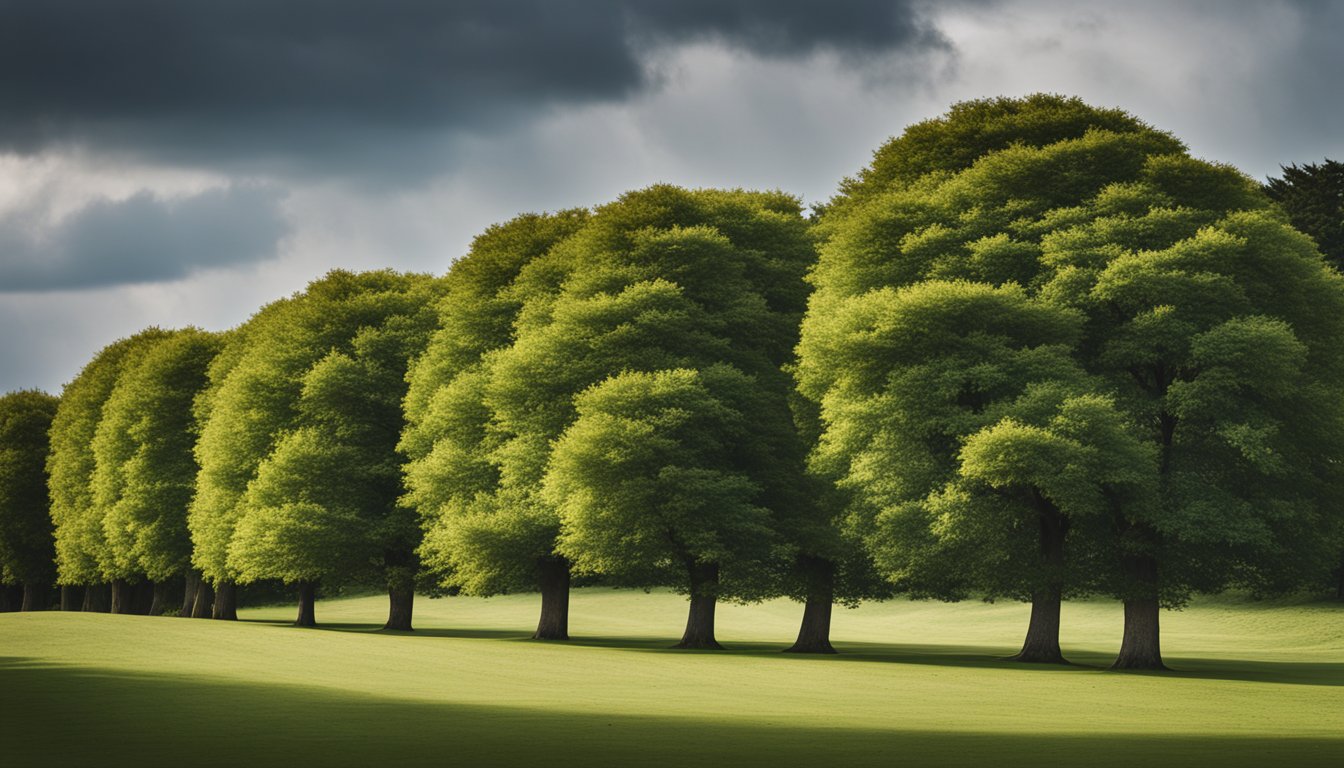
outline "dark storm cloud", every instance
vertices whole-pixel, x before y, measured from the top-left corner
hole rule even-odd
[[[231,186],[177,199],[160,199],[145,191],[121,201],[99,200],[61,219],[52,227],[35,229],[21,213],[0,220],[0,293],[40,291],[162,281],[179,278],[206,268],[229,266],[272,258],[287,229],[278,209],[281,193],[273,187]]]
[[[468,132],[490,131],[549,106],[621,99],[648,85],[640,51],[646,46],[709,39],[769,56],[790,57],[825,49],[854,53],[943,44],[909,0],[745,0],[741,2],[665,0],[558,2],[551,0],[382,0],[119,0],[0,0],[0,150],[34,153],[63,142],[129,152],[163,161],[265,167],[286,162],[321,172],[395,165],[407,144]]]

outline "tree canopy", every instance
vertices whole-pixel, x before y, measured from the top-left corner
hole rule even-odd
[[[1123,416],[1119,431],[1096,433],[1094,450],[1127,434],[1151,454],[1146,478],[1130,477],[1133,493],[1118,494],[1097,474],[1090,485],[1111,495],[1115,529],[1123,532],[1111,550],[1121,569],[1110,589],[1132,600],[1178,604],[1191,592],[1236,583],[1265,585],[1292,577],[1251,563],[1320,563],[1324,531],[1335,525],[1338,470],[1329,457],[1340,455],[1340,366],[1341,281],[1248,179],[1234,169],[1191,159],[1178,141],[1129,117],[1051,96],[960,104],[945,118],[921,124],[878,151],[873,165],[831,205],[821,226],[826,239],[812,279],[816,287],[803,328],[800,375],[803,391],[820,404],[826,427],[820,459],[833,462],[860,497],[853,507],[879,551],[908,541],[908,553],[885,566],[898,581],[923,568],[929,541],[949,540],[951,529],[929,517],[911,526],[903,509],[945,507],[954,473],[973,480],[985,440],[1013,435],[1020,448],[1028,445],[1019,427],[970,439],[988,423],[944,431],[944,443],[923,460],[904,460],[900,428],[882,429],[883,422],[936,430],[936,403],[950,401],[983,419],[989,407],[978,392],[1013,380],[993,368],[995,340],[1023,353],[1011,330],[980,305],[958,310],[959,322],[983,323],[967,341],[985,347],[923,384],[943,394],[916,402],[900,389],[942,355],[936,350],[894,363],[887,334],[926,336],[943,315],[902,314],[900,288],[952,279],[1015,288],[1032,301],[1076,315],[1076,331],[1056,349],[1087,381],[1069,395],[1109,403]],[[929,154],[953,158],[941,165],[926,159],[926,147],[965,146],[966,152]],[[840,361],[834,349],[866,349]],[[1274,557],[1292,549],[1298,558]]]
[[[51,431],[51,451],[47,459],[52,518],[55,528],[56,559],[59,583],[72,585],[101,583],[110,580],[103,567],[112,560],[103,528],[102,509],[95,503],[93,481],[96,464],[94,444],[105,404],[112,393],[127,357],[168,337],[169,332],[156,328],[150,328],[128,338],[119,340],[101,350],[63,390]]]
[[[206,371],[222,343],[217,335],[191,328],[171,333],[128,354],[102,412],[92,443],[95,465],[91,481],[94,513],[101,517],[107,556],[101,567],[106,578],[144,578],[157,582],[182,575],[190,563],[191,544],[187,526],[187,510],[193,494],[198,469],[193,453],[197,434],[192,412],[193,400],[206,384]]]
[[[433,407],[417,422],[416,386],[412,385],[412,429],[402,443],[414,458],[408,478],[412,497],[426,514],[426,554],[452,582],[479,594],[532,588],[544,564],[555,561],[562,522],[554,504],[541,491],[554,444],[577,418],[576,398],[587,389],[620,374],[731,365],[774,394],[775,414],[788,425],[789,380],[781,368],[789,360],[806,291],[801,278],[813,251],[797,200],[781,194],[682,189],[659,186],[631,193],[589,215],[563,214],[559,219],[523,218],[480,239],[467,261],[492,258],[489,248],[507,238],[533,244],[511,262],[513,269],[478,273],[513,277],[492,281],[482,293],[514,313],[508,333],[498,321],[466,360],[479,359],[445,378],[448,368],[424,374],[429,387],[437,384]],[[782,483],[769,483],[766,493],[776,493],[780,513],[784,511]],[[463,311],[450,288],[446,313]],[[437,339],[425,361],[444,359],[433,348],[447,339]],[[479,461],[458,460],[472,453]]]
[[[204,418],[197,453],[202,469],[191,516],[196,562],[211,581],[283,580],[290,582],[337,582],[371,572],[379,572],[402,589],[418,569],[413,557],[419,531],[412,512],[399,505],[401,465],[394,448],[403,426],[401,407],[408,363],[423,347],[434,325],[434,304],[442,282],[425,276],[380,272],[353,273],[334,271],[293,297],[266,308],[240,330],[211,371],[212,386],[199,410]]]
[[[46,465],[50,441],[48,434],[58,406],[58,399],[41,391],[25,390],[7,393],[0,400],[0,585],[17,583],[48,586],[55,580],[55,554]]]
[[[1283,207],[1294,227],[1312,237],[1327,260],[1338,269],[1344,270],[1344,163],[1326,158],[1323,162],[1282,166],[1282,177],[1268,179],[1264,189],[1269,196]]]

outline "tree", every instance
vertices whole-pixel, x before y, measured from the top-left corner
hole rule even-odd
[[[1344,163],[1326,158],[1321,164],[1312,163],[1282,167],[1282,178],[1269,178],[1264,188],[1265,192],[1284,209],[1294,227],[1313,238],[1327,261],[1338,270],[1344,271]],[[1340,555],[1334,575],[1335,591],[1338,598],[1344,600],[1344,555]],[[1339,548],[1344,552],[1344,542]]]
[[[1264,187],[1265,192],[1284,209],[1294,227],[1313,238],[1326,260],[1338,269],[1344,270],[1344,163],[1327,158],[1321,163],[1294,164],[1282,167],[1282,178],[1269,178]]]
[[[193,400],[206,384],[206,370],[222,344],[217,335],[191,328],[170,334],[128,356],[104,406],[92,445],[96,466],[91,480],[94,506],[101,517],[107,555],[103,574],[119,580],[145,579],[155,585],[152,613],[164,612],[167,580],[185,577],[188,604],[193,600],[195,579],[188,573],[191,550],[186,513],[193,494],[198,468],[193,453],[197,430],[192,414]]]
[[[940,147],[969,132],[958,117],[990,110],[1010,116],[996,122],[997,148],[972,157],[950,153],[950,162],[919,174],[928,158],[914,151],[909,173],[872,176],[859,195],[833,203],[821,226],[825,236],[803,337],[804,391],[820,402],[840,472],[858,484],[869,467],[855,460],[882,449],[883,432],[851,433],[837,427],[836,415],[860,406],[843,395],[849,370],[810,363],[808,349],[821,350],[833,315],[883,295],[884,290],[930,280],[967,279],[994,285],[1019,284],[1036,300],[1082,313],[1081,333],[1068,354],[1154,455],[1149,478],[1133,486],[1155,488],[1151,503],[1137,491],[1113,509],[1116,573],[1107,589],[1126,600],[1126,631],[1117,667],[1160,667],[1158,607],[1183,603],[1189,594],[1234,584],[1283,585],[1320,565],[1323,545],[1338,525],[1339,441],[1339,364],[1340,280],[1247,179],[1233,169],[1190,159],[1171,136],[1102,110],[1087,120],[1085,104],[1056,97],[1032,97],[1005,108],[1003,100],[961,108],[920,128]],[[928,525],[904,525],[888,496],[864,491],[855,513],[874,521],[869,541],[928,539]],[[887,487],[908,487],[915,496],[941,490],[923,464],[892,467]],[[961,454],[962,445],[951,440],[940,454],[944,462]],[[1252,362],[1245,351],[1263,344],[1266,355]],[[900,157],[901,139],[879,156]],[[1019,128],[1025,138],[1015,143],[1008,134]]]
[[[500,444],[491,455],[501,478],[494,504],[445,521],[463,553],[500,552],[511,562],[540,562],[564,556],[556,547],[563,523],[557,509],[541,492],[554,444],[577,417],[576,396],[617,374],[728,365],[751,377],[775,406],[759,415],[760,440],[771,443],[779,460],[770,479],[763,478],[761,504],[782,520],[802,513],[798,493],[803,451],[787,408],[791,382],[782,367],[790,360],[805,289],[801,277],[812,256],[811,241],[796,200],[779,194],[654,188],[631,193],[597,211],[585,227],[524,268],[511,290],[523,299],[513,344],[490,355],[482,388]],[[757,579],[719,580],[720,595],[752,600],[770,589]],[[482,539],[500,544],[480,547],[473,543]]]
[[[334,271],[297,296],[262,310],[232,342],[241,345],[214,368],[197,455],[202,467],[192,514],[196,564],[215,583],[277,578],[297,585],[300,597],[299,624],[311,624],[316,583],[379,573],[390,592],[389,627],[409,630],[418,532],[412,513],[399,505],[401,467],[394,448],[402,427],[401,408],[408,362],[424,345],[433,324],[439,282],[425,276],[381,272],[353,273]],[[356,517],[361,524],[352,528],[345,524]]]
[[[481,258],[515,266],[481,274],[512,275],[480,292],[511,314],[511,326],[471,351],[470,365],[430,398],[417,396],[414,384],[408,406],[413,429],[402,442],[414,459],[408,479],[412,498],[426,515],[426,549],[450,582],[478,595],[529,588],[541,577],[543,609],[537,637],[564,638],[570,563],[556,548],[561,526],[558,510],[541,493],[552,446],[576,418],[575,396],[621,371],[644,372],[728,363],[753,376],[785,404],[790,387],[781,367],[789,358],[804,293],[801,277],[813,252],[796,200],[777,194],[683,190],[661,186],[631,193],[577,221],[567,213],[560,222],[526,217],[485,235],[462,264]],[[516,253],[511,261],[488,252],[496,244]],[[459,306],[451,291],[444,308]],[[769,492],[786,496],[778,483]],[[433,346],[425,361],[438,359]]]
[[[878,565],[898,587],[915,595],[957,599],[975,590],[989,596],[1007,595],[1031,600],[1033,613],[1020,660],[1062,662],[1058,639],[1060,601],[1064,593],[1085,594],[1098,580],[1078,563],[1101,545],[1109,520],[1097,531],[1078,524],[1079,517],[1102,517],[1094,473],[1110,451],[1095,442],[1097,400],[1087,396],[1091,383],[1070,355],[1081,331],[1078,313],[1031,298],[1015,284],[998,288],[980,283],[931,280],[898,289],[884,288],[855,298],[813,323],[801,348],[801,382],[808,388],[832,372],[841,371],[826,391],[804,389],[821,398],[828,428],[815,460],[830,465],[860,500],[854,511]],[[1116,428],[1099,437],[1114,440]]]
[[[720,648],[714,637],[714,612],[723,573],[738,569],[749,571],[727,581],[750,582],[750,571],[768,561],[777,536],[771,511],[761,506],[762,480],[774,458],[752,424],[771,408],[754,381],[730,366],[718,365],[703,370],[677,369],[648,373],[625,373],[609,378],[578,396],[578,417],[556,445],[544,483],[543,497],[558,509],[562,524],[557,550],[580,570],[617,576],[621,582],[652,586],[673,583],[690,596],[690,613],[680,648]]]
[[[45,609],[46,592],[56,576],[54,564],[55,554],[46,468],[50,440],[48,434],[59,403],[56,397],[34,390],[10,392],[0,398],[0,577],[0,584],[22,583],[23,587],[22,611]]]
[[[109,610],[102,586],[110,579],[103,573],[102,564],[110,561],[99,507],[95,504],[92,480],[96,465],[93,446],[104,405],[116,384],[124,360],[136,350],[163,340],[169,333],[157,328],[150,328],[126,339],[122,339],[102,349],[63,390],[51,431],[51,451],[47,460],[52,518],[55,529],[57,578],[60,585],[86,585],[85,610]],[[125,582],[113,595],[112,609],[121,612],[131,611],[131,594]]]
[[[398,448],[409,458],[405,466],[406,501],[417,510],[425,535],[418,554],[439,583],[482,595],[541,586],[542,606],[536,639],[568,639],[569,570],[564,562],[552,557],[534,561],[493,552],[488,556],[468,558],[449,534],[456,529],[444,521],[464,518],[494,497],[499,487],[498,469],[488,459],[500,440],[490,426],[491,414],[484,402],[484,384],[488,380],[486,354],[511,344],[521,298],[508,289],[525,266],[579,229],[589,217],[586,211],[572,210],[550,215],[526,214],[490,228],[474,240],[469,254],[455,262],[445,279],[444,297],[439,301],[439,324],[424,353],[411,367],[405,410],[407,425]],[[456,563],[471,564],[460,570]]]
[[[1044,386],[1027,392],[1006,417],[964,439],[957,475],[933,502],[940,536],[965,539],[976,557],[977,580],[989,594],[1030,599],[1032,610],[1026,638],[1016,660],[1027,662],[1064,663],[1059,641],[1061,601],[1066,594],[1089,594],[1105,584],[1105,556],[1114,544],[1112,530],[1114,511],[1152,503],[1151,448],[1140,441],[1110,398],[1087,391],[1072,395]]]

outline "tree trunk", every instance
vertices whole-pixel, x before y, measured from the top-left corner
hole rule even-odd
[[[297,584],[299,601],[298,612],[294,625],[301,627],[315,627],[315,593],[316,583],[309,581],[302,581]]]
[[[134,607],[134,588],[126,579],[114,579],[111,584],[111,614],[132,614]]]
[[[802,566],[807,582],[807,594],[801,626],[795,644],[784,651],[790,653],[813,653],[832,654],[837,653],[829,641],[829,635],[834,597],[834,564],[826,559],[810,556],[802,556]]]
[[[1062,655],[1059,639],[1061,604],[1061,591],[1057,585],[1032,592],[1031,612],[1028,631],[1021,650],[1011,660],[1023,662],[1064,664],[1068,663]]]
[[[1344,559],[1342,559],[1340,566],[1336,573],[1337,575],[1336,598],[1340,600],[1344,600]]]
[[[222,579],[216,587],[213,604],[212,618],[220,620],[237,620],[237,588],[234,582]]]
[[[83,600],[82,587],[75,585],[61,585],[60,590],[60,610],[65,611],[79,611]]]
[[[568,622],[570,587],[570,563],[562,558],[547,558],[539,561],[541,597],[541,614],[533,639],[544,640],[568,640]]]
[[[171,586],[168,581],[162,581],[158,582],[152,582],[152,588],[151,600],[148,614],[152,616],[157,616],[166,612],[169,601]]]
[[[46,586],[38,583],[26,582],[23,586],[23,596],[20,610],[24,612],[46,610],[50,607],[47,602],[48,598]]]
[[[184,576],[184,595],[182,604],[178,614],[179,617],[191,617],[193,612],[197,591],[202,582],[201,576],[200,572],[194,569],[188,568]]]
[[[384,630],[413,631],[412,621],[414,598],[414,580],[400,581],[396,584],[389,584],[388,590],[389,600],[389,614]]]
[[[110,612],[110,589],[108,584],[92,584],[86,585],[82,611],[87,612]]]
[[[191,618],[212,618],[213,612],[213,604],[215,600],[215,591],[208,581],[202,576],[197,583],[192,608],[190,614]]]
[[[687,623],[681,642],[675,648],[722,650],[714,636],[714,624],[718,587],[718,579],[719,567],[717,563],[691,563],[688,568],[691,588],[690,601]]]
[[[1010,659],[1021,662],[1067,664],[1060,647],[1059,639],[1065,540],[1069,527],[1069,521],[1056,506],[1035,492],[1038,512],[1040,566],[1046,584],[1032,591],[1032,606],[1028,630],[1021,651]]]
[[[11,598],[12,586],[7,584],[0,584],[0,612],[11,612],[15,610],[15,603]]]
[[[1124,600],[1124,625],[1122,645],[1113,669],[1165,670],[1160,651],[1159,603],[1157,597],[1157,562],[1150,556],[1133,556],[1125,558],[1125,571],[1140,591],[1133,597]]]

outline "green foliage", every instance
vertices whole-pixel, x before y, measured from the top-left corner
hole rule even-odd
[[[852,299],[826,318],[815,318],[800,347],[799,380],[804,393],[819,400],[826,430],[814,455],[814,463],[854,494],[849,523],[867,542],[877,564],[897,586],[921,595],[962,596],[971,585],[975,559],[963,550],[967,535],[937,521],[946,511],[947,498],[933,505],[948,484],[960,479],[962,445],[971,435],[1029,417],[1040,418],[1066,393],[1085,387],[1085,377],[1068,353],[1080,334],[1078,314],[1032,298],[1016,285],[997,288],[979,283],[930,281],[899,289],[886,288]],[[1001,563],[1003,554],[983,546]]]
[[[231,337],[210,371],[211,386],[196,405],[203,422],[196,455],[202,466],[189,520],[194,544],[193,561],[210,580],[333,579],[380,568],[414,548],[418,532],[412,513],[398,504],[401,468],[394,447],[403,427],[401,409],[408,363],[425,346],[432,328],[442,280],[385,271],[360,273],[333,271],[300,294],[265,308]],[[355,518],[360,524],[343,530]]]
[[[785,442],[798,440],[787,409],[789,382],[781,367],[790,359],[806,291],[801,278],[812,255],[810,235],[795,199],[781,194],[655,187],[626,195],[589,215],[578,229],[518,255],[516,273],[507,283],[502,269],[476,295],[464,289],[461,305],[451,288],[444,312],[467,311],[480,294],[516,311],[509,332],[484,333],[451,377],[447,366],[432,372],[433,347],[412,375],[439,389],[419,402],[429,403],[421,415],[410,407],[412,427],[401,444],[413,458],[408,475],[409,497],[422,511],[427,529],[423,554],[451,582],[479,595],[532,587],[535,561],[552,556],[560,530],[560,512],[540,491],[555,443],[578,418],[575,399],[583,391],[619,374],[730,365],[750,376],[770,395],[761,441],[774,441],[781,460],[759,503],[781,515],[798,514],[795,488],[801,461],[800,446],[789,460]],[[538,219],[521,219],[493,232],[497,238],[517,227],[525,236],[538,230]],[[543,230],[556,236],[578,216],[568,216]],[[462,263],[499,258],[489,250],[469,255]]]
[[[315,428],[300,428],[283,436],[260,467],[242,502],[243,511],[229,545],[228,562],[242,584],[261,579],[277,579],[287,582],[334,580],[359,574],[357,569],[366,568],[377,553],[360,513],[379,502],[371,469],[362,465],[360,451],[328,440],[328,435]]]
[[[770,510],[760,507],[761,479],[772,458],[753,430],[752,416],[768,409],[755,382],[731,367],[719,365],[700,371],[684,369],[619,374],[582,393],[576,400],[577,418],[556,444],[544,481],[543,498],[558,510],[562,527],[557,550],[580,570],[604,574],[641,586],[672,585],[687,589],[688,570],[697,563],[721,565],[721,581],[733,585],[737,571],[767,560],[776,535]]]
[[[1089,131],[1103,131],[1120,134],[1147,134],[1163,141],[1172,153],[1183,151],[1184,145],[1168,134],[1158,132],[1120,109],[1100,109],[1088,105],[1078,98],[1049,94],[1034,94],[1021,99],[1002,97],[961,102],[953,105],[946,115],[916,123],[875,151],[872,163],[853,178],[844,180],[831,206],[844,206],[896,187],[907,186],[930,173],[957,173],[969,167],[985,155],[1015,146],[1043,147],[1066,140],[1080,138]]]
[[[1278,590],[1322,569],[1342,521],[1339,503],[1344,361],[1344,283],[1247,178],[1233,169],[1191,159],[1177,141],[1124,115],[1052,97],[959,104],[947,117],[920,124],[879,151],[871,168],[845,188],[823,217],[821,257],[810,278],[816,287],[803,326],[799,370],[801,391],[820,405],[824,428],[816,463],[857,493],[850,507],[891,578],[905,584],[924,571],[936,576],[954,562],[990,562],[981,555],[929,555],[951,537],[947,511],[977,505],[1007,511],[1002,491],[1011,486],[1075,500],[1100,493],[1111,499],[1113,528],[1123,534],[1106,551],[1159,558],[1164,599],[1179,603],[1191,591],[1242,583]],[[985,339],[1014,339],[1026,326],[983,302],[947,310],[910,303],[919,287],[946,294],[949,279],[1011,288],[1073,329],[1048,343],[1024,338],[1000,347]],[[1048,409],[1030,418],[1014,410],[1031,387],[1055,392],[1052,409],[1062,415],[1071,402],[1107,402],[1121,422],[1063,440]],[[1120,451],[1082,475],[1042,475],[1032,467]],[[1149,467],[1143,479],[1128,470],[1124,493],[1100,467]],[[929,592],[960,595],[958,584],[938,576]],[[943,331],[958,322],[977,324],[959,340]]]
[[[1010,415],[964,439],[954,480],[927,502],[934,520],[931,527],[941,542],[969,555],[962,563],[978,589],[989,596],[1004,595],[1026,600],[1039,590],[1059,589],[1064,595],[1080,596],[1107,586],[1114,580],[1113,517],[1118,508],[1133,510],[1155,503],[1152,471],[1154,450],[1140,440],[1109,397],[1086,392],[1073,396],[1041,387],[1017,403]],[[1041,525],[1057,527],[1057,534],[1041,533]],[[1051,535],[1059,535],[1058,550],[1051,550]]]
[[[1337,269],[1344,270],[1344,163],[1326,158],[1322,163],[1282,166],[1282,178],[1270,178],[1264,188],[1266,193],[1283,207],[1294,227],[1312,237],[1327,260]]]
[[[107,546],[100,566],[105,578],[146,577],[154,582],[182,574],[190,562],[191,545],[187,524],[187,509],[193,495],[198,468],[192,452],[197,435],[192,409],[194,399],[205,386],[207,369],[222,344],[218,335],[186,328],[143,346],[125,358],[114,387],[106,401],[93,440],[95,467],[91,481],[95,514],[100,517]]]
[[[32,389],[7,393],[0,400],[0,584],[20,583],[51,584],[55,578],[53,527],[51,516],[46,467],[50,440],[48,434],[58,406],[58,398]]]
[[[490,426],[492,414],[484,399],[490,376],[486,354],[511,344],[521,298],[508,290],[523,268],[579,229],[589,217],[585,211],[568,211],[553,215],[525,215],[491,228],[474,240],[470,253],[455,263],[445,279],[445,293],[439,304],[440,326],[410,371],[405,410],[407,425],[398,448],[409,458],[405,468],[406,503],[418,511],[426,532],[419,552],[427,567],[440,579],[485,595],[512,585],[535,583],[534,565],[526,553],[511,545],[529,539],[525,533],[535,508],[518,499],[508,501],[515,513],[511,518],[492,513],[498,505],[498,468],[489,458],[501,440]],[[458,572],[453,554],[464,551],[480,553],[472,561],[473,568]]]
[[[75,585],[100,583],[107,579],[102,569],[111,559],[105,539],[100,508],[95,502],[92,482],[96,464],[93,446],[105,403],[115,387],[124,361],[138,349],[155,344],[171,335],[166,331],[152,327],[131,337],[114,342],[99,352],[63,390],[60,403],[51,428],[51,451],[47,460],[52,518],[55,528],[56,559],[59,583]]]

